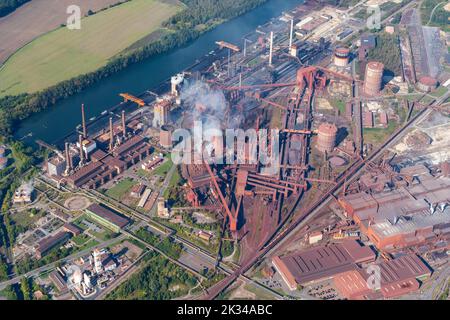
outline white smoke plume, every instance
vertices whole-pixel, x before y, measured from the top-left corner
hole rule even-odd
[[[202,122],[205,129],[214,128],[220,128],[224,125],[226,109],[227,109],[227,103],[224,95],[221,90],[212,89],[207,83],[199,81],[195,81],[184,86],[181,92],[181,99],[187,107],[187,108],[192,115],[194,120]]]

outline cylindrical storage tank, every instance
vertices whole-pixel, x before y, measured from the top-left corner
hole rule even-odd
[[[334,64],[339,67],[345,67],[347,66],[349,62],[350,50],[346,47],[339,47],[335,49],[334,58]]]
[[[2,170],[6,168],[8,162],[8,158],[1,157],[0,160],[0,170]]]
[[[0,157],[4,157],[6,153],[6,149],[2,146],[0,146]]]
[[[172,146],[172,135],[174,128],[173,126],[169,125],[163,125],[160,130],[160,145],[165,148],[171,148]]]
[[[382,81],[384,66],[381,62],[373,61],[369,61],[366,67],[364,82],[364,90],[365,94],[371,96],[375,96],[379,94],[381,90]]]
[[[325,153],[326,152],[330,152],[334,149],[336,141],[337,133],[338,129],[337,129],[336,125],[328,123],[323,123],[318,127],[318,132],[317,149],[321,152]]]
[[[436,79],[428,76],[422,76],[416,84],[416,88],[421,91],[424,92],[429,92],[434,90],[437,88],[438,82]]]

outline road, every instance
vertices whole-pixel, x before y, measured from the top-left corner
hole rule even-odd
[[[328,191],[320,201],[316,203],[308,210],[294,221],[289,227],[280,233],[265,247],[262,248],[255,256],[245,263],[234,273],[210,289],[206,297],[208,299],[213,299],[221,292],[237,279],[241,274],[245,274],[254,264],[263,259],[284,243],[303,226],[305,222],[316,214],[331,200],[334,195],[342,186],[346,182],[350,181],[360,174],[365,167],[365,161],[359,160],[351,166],[346,176],[338,178],[338,183]],[[421,120],[430,114],[431,110],[425,110],[418,114],[400,130],[396,132],[376,151],[367,158],[368,162],[374,160],[378,157],[388,148],[398,141],[409,127],[415,123]],[[405,6],[400,8],[387,17],[382,20],[383,24],[400,11],[402,12],[413,5],[415,1],[412,1]]]
[[[433,8],[433,9],[430,14],[430,16],[429,20],[426,25],[428,26],[432,21],[432,19],[436,9],[438,9],[440,5],[441,6],[443,4],[448,3],[448,1],[444,1],[439,3]]]
[[[337,180],[337,184],[328,191],[322,198],[303,214],[295,219],[287,229],[283,231],[273,240],[266,246],[262,248],[255,256],[241,266],[238,270],[215,286],[211,288],[205,298],[209,299],[213,299],[236,280],[241,274],[245,274],[256,263],[262,260],[276,250],[301,228],[306,222],[323,209],[334,196],[334,195],[343,185],[347,181],[347,177],[341,178]],[[407,131],[408,128],[424,119],[432,112],[432,108],[428,108],[419,113],[403,127],[395,133],[377,150],[373,153],[364,161],[359,161],[355,163],[351,171],[349,171],[348,176],[350,179],[354,179],[364,170],[366,161],[373,161],[383,154],[383,152],[400,140]]]
[[[101,248],[106,247],[112,244],[125,238],[124,236],[119,236],[119,237],[109,240],[100,244],[84,250],[78,252],[68,256],[64,258],[43,266],[21,275],[19,275],[9,280],[0,283],[0,290],[2,290],[6,287],[13,284],[20,282],[22,278],[26,277],[27,278],[36,276],[44,272],[54,269],[58,265],[81,257],[89,253],[93,250],[97,248]]]
[[[443,269],[439,270],[435,270],[433,276],[428,281],[429,285],[424,285],[420,291],[404,297],[404,299],[413,300],[433,300],[438,298],[442,294],[446,287],[446,286],[450,279],[450,266],[445,265]]]
[[[220,285],[219,287],[225,288],[234,281],[238,277],[254,283],[259,286],[261,285],[244,275],[251,267],[254,263],[270,254],[286,241],[309,219],[313,217],[318,212],[328,203],[332,196],[343,185],[343,179],[321,202],[306,212],[297,222],[292,225],[284,232],[281,238],[276,238],[270,243],[268,247],[264,247],[255,258],[240,267],[234,264],[230,266],[224,263],[219,263],[218,268],[228,275],[226,282],[230,282],[226,286]],[[160,232],[159,227],[166,230],[170,229],[151,220],[151,218],[112,200],[96,193],[86,192],[89,196],[106,203],[109,205],[113,204],[115,208],[120,207],[118,211],[134,218],[141,222],[146,222],[149,227]],[[57,263],[76,258],[85,254],[93,249],[86,250],[37,269],[30,272],[24,275],[19,276],[0,284],[0,289],[9,284],[18,282],[23,277],[36,275],[44,271],[54,268]],[[170,234],[169,236],[173,238],[176,242],[182,243],[189,253],[195,255],[201,255],[209,261],[215,261],[216,257],[199,247],[180,237]],[[160,191],[160,196],[168,186],[171,178],[177,167],[173,166],[167,174]],[[354,177],[358,175],[364,168],[363,163],[358,163],[352,175]],[[409,7],[411,3],[382,20],[384,22],[397,13],[402,11]],[[394,139],[382,148],[383,151],[399,139]],[[210,297],[214,297],[216,290],[212,287]],[[150,211],[153,212],[156,204],[155,203]],[[106,246],[108,243],[103,243],[98,246]],[[379,154],[377,154],[371,159],[375,159]],[[116,238],[110,241],[117,241]],[[267,290],[268,288],[261,286]],[[217,294],[222,291],[221,289]]]

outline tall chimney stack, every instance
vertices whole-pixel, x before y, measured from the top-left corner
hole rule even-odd
[[[289,50],[291,50],[292,46],[293,39],[293,35],[294,21],[295,20],[291,19],[290,31],[289,46]]]
[[[114,134],[113,123],[113,119],[111,116],[109,119],[110,133],[110,137],[109,150],[112,151],[114,143]]]
[[[87,138],[87,131],[86,124],[85,113],[85,109],[84,104],[81,105],[82,119],[82,126],[83,134],[83,138]]]
[[[122,114],[122,127],[123,137],[127,136],[126,135],[126,123],[125,116],[125,112],[123,109]]]
[[[270,44],[269,61],[269,66],[272,66],[273,52],[273,30],[270,34]]]
[[[79,145],[80,161],[81,165],[84,161],[85,160],[83,146],[83,136],[81,135],[79,135]]]
[[[67,141],[65,144],[65,149],[66,167],[66,173],[69,173],[72,169],[72,160],[70,154],[69,148],[69,144]]]

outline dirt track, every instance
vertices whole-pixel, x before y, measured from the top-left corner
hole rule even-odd
[[[9,15],[0,19],[0,65],[4,63],[8,57],[20,48],[37,37],[54,29],[66,22],[68,15],[66,12],[67,7],[72,4],[79,5],[84,16],[89,10],[97,11],[100,9],[119,2],[118,0],[32,0],[21,7]]]

